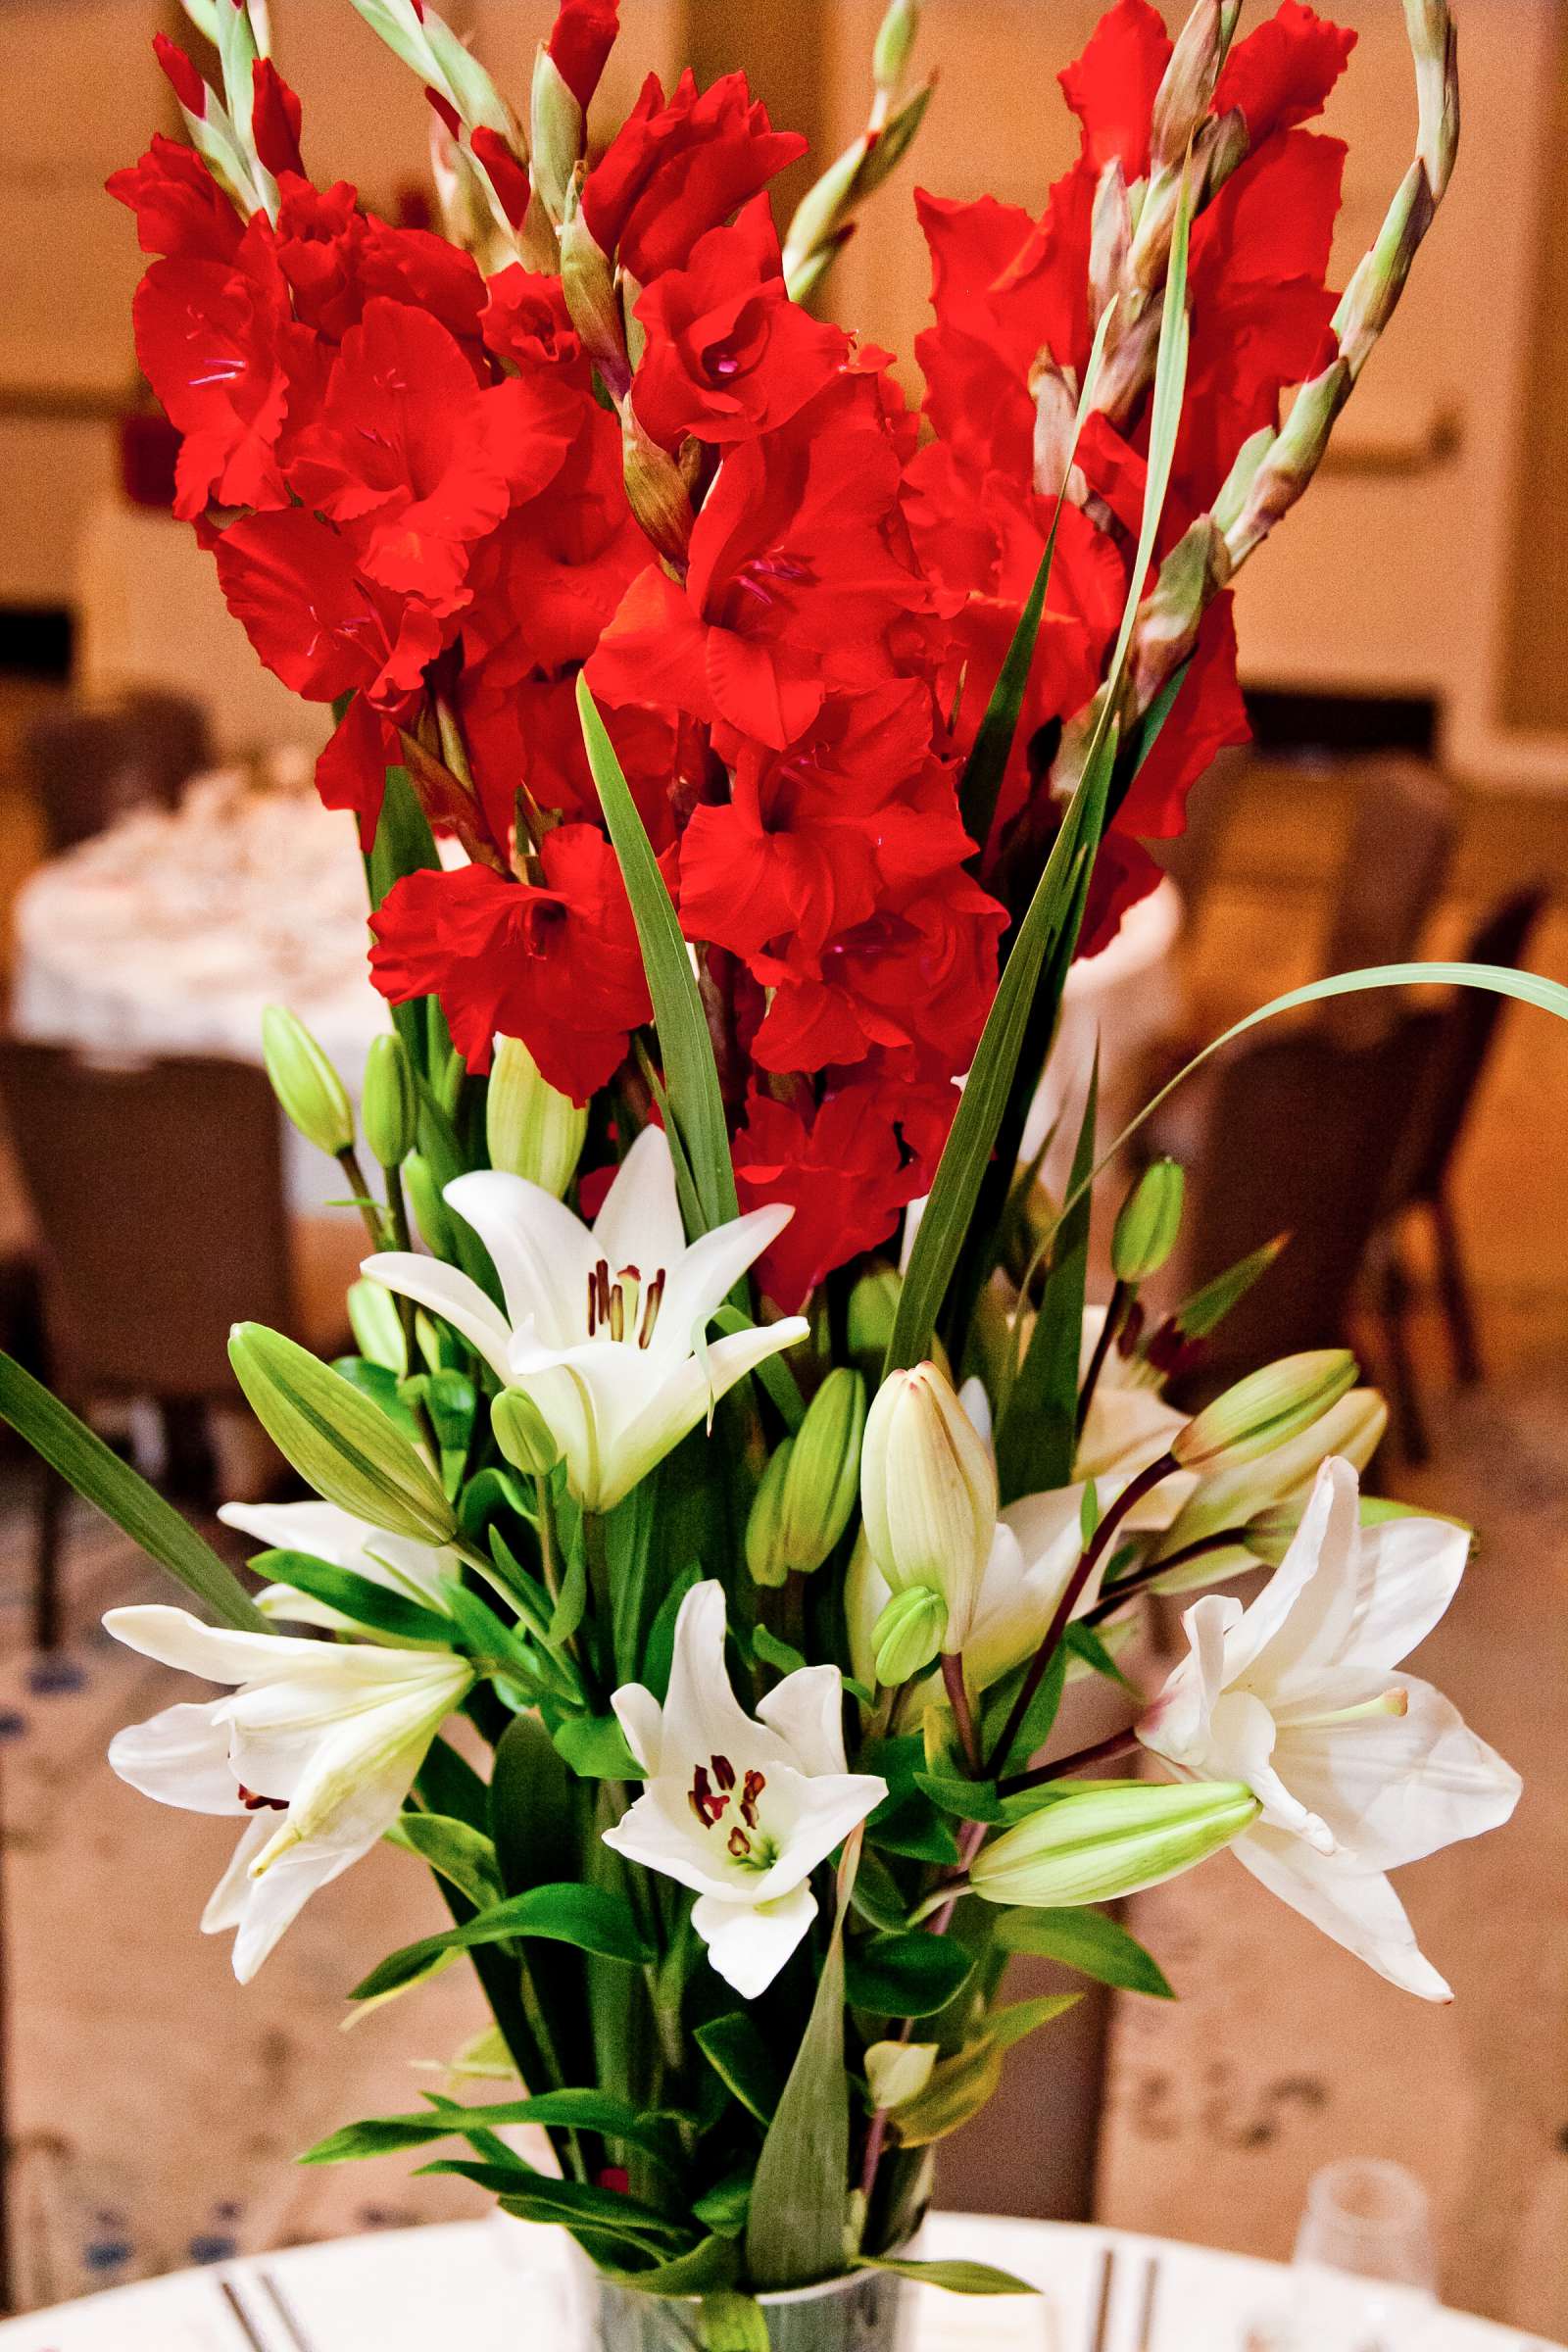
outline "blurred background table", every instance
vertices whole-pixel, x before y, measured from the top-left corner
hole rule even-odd
[[[564,2239],[525,2225],[496,2219],[360,2236],[154,2280],[0,2325],[2,2352],[514,2352],[530,2335],[563,2351],[574,2341]],[[925,2258],[963,2257],[996,2263],[1041,2286],[1042,2296],[977,2300],[920,2289],[918,2352],[953,2352],[984,2342],[990,2352],[1244,2352],[1274,2322],[1294,2317],[1313,2352],[1549,2352],[1509,2330],[1388,2292],[1372,2321],[1364,2282],[1090,2227],[940,2215],[929,2222],[920,2248]],[[1112,2283],[1104,2331],[1098,2328],[1108,2260]],[[1145,2328],[1151,2263],[1154,2285],[1150,2327]]]

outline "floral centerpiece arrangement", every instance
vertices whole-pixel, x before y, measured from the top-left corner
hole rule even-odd
[[[1179,1238],[1182,1171],[1155,1160],[1119,1199],[1109,1304],[1085,1305],[1097,1119],[1091,1087],[1066,1196],[1051,1200],[1019,1147],[1072,960],[1109,942],[1218,747],[1245,739],[1229,582],[1306,488],[1446,190],[1458,134],[1453,34],[1444,0],[1404,0],[1416,70],[1418,149],[1380,237],[1340,296],[1325,287],[1345,150],[1313,128],[1353,39],[1295,0],[1243,35],[1239,0],[1202,0],[1174,41],[1147,0],[1118,0],[1061,82],[1082,145],[1040,212],[917,196],[935,273],[916,410],[880,353],[807,307],[864,204],[908,149],[931,92],[910,82],[916,0],[893,0],[876,46],[869,122],[778,233],[768,184],[803,152],[733,74],[706,89],[649,79],[625,124],[590,155],[585,118],[616,29],[614,0],[567,0],[537,57],[526,125],[425,0],[354,0],[425,86],[446,235],[390,224],[304,170],[299,104],[272,66],[257,0],[187,0],[215,77],[159,39],[187,128],[112,180],[151,259],[134,305],[140,362],[181,438],[176,493],[262,662],[335,717],[318,790],[358,821],[372,901],[370,966],[393,1019],[363,1072],[362,1107],[286,1011],[270,1016],[266,1054],[284,1109],[344,1170],[372,1246],[349,1303],[357,1351],[329,1366],[267,1329],[235,1330],[236,1377],[315,1499],[224,1509],[260,1546],[258,1592],[13,1365],[0,1408],[204,1603],[112,1611],[122,1642],[220,1688],[119,1735],[114,1769],[163,1803],[233,1815],[240,1841],[205,1916],[248,1980],[309,1898],[384,1838],[434,1870],[452,1924],[369,1967],[352,1997],[385,2002],[471,1961],[495,2020],[458,2069],[494,2092],[344,2126],[314,2161],[420,2149],[525,2220],[564,2225],[598,2270],[602,2340],[809,2344],[874,2340],[906,2274],[976,2292],[1017,2282],[912,2255],[934,2145],[984,2106],[1014,2044],[1049,2030],[1066,2000],[1003,1997],[1014,1952],[1152,1996],[1170,1987],[1106,1904],[1229,1849],[1254,1876],[1397,1985],[1446,1998],[1386,1873],[1510,1813],[1517,1778],[1402,1661],[1454,1593],[1468,1534],[1357,1493],[1386,1415],[1344,1350],[1270,1364],[1192,1415],[1166,1398],[1275,1246],[1162,1315],[1143,1296]],[[1185,1617],[1191,1654],[1149,1695],[1116,1661],[1145,1593],[1194,1590],[1261,1570],[1250,1601],[1205,1591]],[[1076,1755],[1052,1747],[1065,1684],[1087,1675],[1117,1686],[1127,1731]],[[1471,973],[1562,1011],[1547,982]]]

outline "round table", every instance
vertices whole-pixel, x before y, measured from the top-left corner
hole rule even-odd
[[[528,2344],[560,2352],[571,2344],[562,2244],[550,2231],[497,2219],[366,2235],[152,2280],[0,2325],[0,2352],[518,2352]],[[1040,2285],[1041,2296],[975,2299],[920,2289],[918,2352],[1097,2352],[1097,2324],[1108,2256],[1113,2277],[1107,2329],[1098,2352],[1245,2352],[1273,2319],[1293,2315],[1310,2352],[1526,2352],[1534,2345],[1513,2330],[1417,2304],[1368,2326],[1357,2283],[1291,2270],[1250,2258],[1088,2228],[942,2214],[929,2222],[919,2250],[927,2258],[962,2256],[996,2263]],[[1151,2331],[1142,2328],[1150,2260],[1155,2279]]]
[[[226,770],[192,781],[175,810],[141,809],[35,871],[16,899],[12,1033],[108,1057],[201,1054],[260,1060],[262,1012],[270,1002],[285,1003],[307,1022],[352,1091],[357,1091],[368,1048],[390,1016],[368,979],[366,888],[351,816],[323,809],[314,791],[310,755],[275,753],[256,771]],[[286,1182],[294,1211],[313,1215],[344,1190],[339,1171],[287,1129]]]

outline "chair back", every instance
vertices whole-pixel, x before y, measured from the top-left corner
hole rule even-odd
[[[1493,1050],[1507,1000],[1494,993],[1474,988],[1456,988],[1444,1011],[1426,1081],[1412,1108],[1408,1134],[1394,1176],[1394,1209],[1438,1200]],[[1535,927],[1552,894],[1544,882],[1520,889],[1497,903],[1473,933],[1463,952],[1465,960],[1511,969],[1519,968]]]
[[[110,1393],[196,1398],[233,1394],[225,1345],[232,1322],[249,1317],[288,1330],[294,1324],[279,1116],[262,1068],[221,1059],[182,1058],[122,1064],[85,1059],[68,1048],[0,1040],[0,1092],[38,1234],[49,1356],[61,1388],[79,1400]]]
[[[1152,845],[1157,861],[1179,888],[1190,930],[1197,925],[1204,900],[1217,872],[1224,843],[1233,817],[1240,787],[1249,769],[1250,753],[1229,747],[1220,751],[1189,795],[1186,806],[1186,825],[1181,835]]]
[[[1339,876],[1322,964],[1325,975],[1411,959],[1426,919],[1438,900],[1458,831],[1459,802],[1453,788],[1433,766],[1412,757],[1393,756],[1356,763],[1351,772],[1355,795],[1354,811]],[[1347,1043],[1365,1044],[1383,1033],[1396,1016],[1395,1000],[1370,993],[1334,1001],[1324,1018]]]
[[[1425,1082],[1443,1014],[1422,1009],[1400,1013],[1383,1037],[1367,1047],[1347,1045],[1324,1025],[1313,1024],[1283,1035],[1255,1035],[1227,1054],[1218,1075],[1190,1214],[1191,1278],[1195,1286],[1209,1281],[1277,1234],[1290,1232],[1290,1247],[1215,1330],[1203,1369],[1203,1385],[1217,1387],[1276,1356],[1346,1344],[1350,1298],[1366,1250],[1383,1210],[1391,1175],[1417,1093]]]
[[[23,762],[42,815],[50,852],[54,856],[102,831],[135,808],[150,805],[172,808],[186,781],[213,761],[207,715],[197,703],[172,692],[145,690],[104,702],[68,701],[37,715],[23,732]]]

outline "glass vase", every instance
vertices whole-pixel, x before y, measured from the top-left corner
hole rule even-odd
[[[769,2352],[914,2352],[916,2292],[911,2283],[893,2273],[862,2272],[812,2286],[763,2294],[756,2298],[764,2318]],[[727,2352],[740,2340],[712,2303],[706,2314],[702,2299],[653,2296],[609,2282],[573,2246],[570,2261],[571,2352]]]

